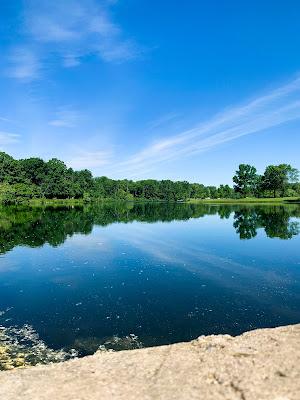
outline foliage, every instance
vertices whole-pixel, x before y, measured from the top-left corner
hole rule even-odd
[[[41,192],[39,187],[33,184],[18,183],[10,185],[9,183],[0,183],[0,202],[5,205],[21,204],[27,200],[35,198],[41,198]]]
[[[235,183],[234,190],[243,197],[263,197],[273,195],[274,199],[278,194],[280,197],[289,196],[300,196],[300,188],[298,183],[299,171],[288,164],[272,165],[267,166],[263,175],[262,176],[258,175],[255,167],[247,164],[241,164],[233,179],[234,183]]]
[[[267,167],[261,181],[261,186],[262,190],[269,191],[273,192],[275,198],[278,190],[283,197],[286,194],[289,187],[289,183],[297,182],[298,178],[298,171],[289,165],[285,164],[281,164],[277,166],[271,165]]]
[[[235,176],[233,178],[233,182],[235,183],[234,190],[238,193],[239,193],[244,197],[248,197],[254,194],[256,190],[257,180],[258,180],[257,171],[255,167],[248,164],[241,164],[240,163],[239,168],[236,172]]]
[[[151,179],[141,180],[135,182],[127,179],[119,180],[110,179],[104,176],[94,178],[89,170],[74,171],[72,168],[68,168],[65,163],[55,158],[46,161],[35,157],[26,159],[16,160],[4,152],[0,152],[0,203],[7,205],[25,203],[32,199],[61,199],[80,199],[84,203],[88,203],[96,199],[107,199],[131,201],[136,200],[150,201],[183,202],[189,199],[233,199],[252,196],[261,197],[272,195],[289,196],[300,196],[300,187],[298,183],[298,171],[289,165],[283,164],[276,166],[268,166],[263,176],[257,175],[256,168],[247,164],[241,164],[233,179],[235,185],[234,189],[228,185],[208,186],[198,183],[190,183],[186,181],[157,180]]]

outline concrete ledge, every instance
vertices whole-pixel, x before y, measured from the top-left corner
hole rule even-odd
[[[191,342],[159,347],[113,353],[98,353],[92,356],[63,363],[9,371],[0,373],[0,400],[95,400],[168,399],[239,400],[300,400],[300,324],[298,325],[252,331],[235,338],[226,335],[202,337]]]

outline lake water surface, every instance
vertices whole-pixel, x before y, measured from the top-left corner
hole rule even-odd
[[[117,349],[159,345],[190,340],[202,335],[227,333],[235,336],[250,329],[300,323],[300,206],[294,205],[278,206],[247,206],[164,204],[118,204],[54,209],[4,208],[0,212],[0,325],[10,333],[25,328],[33,332],[51,349],[75,350],[81,355],[91,354],[100,347]]]

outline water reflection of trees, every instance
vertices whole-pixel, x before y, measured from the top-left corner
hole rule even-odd
[[[165,203],[106,203],[87,207],[59,208],[0,208],[0,252],[4,253],[19,245],[34,247],[38,247],[47,243],[54,247],[63,243],[67,237],[77,233],[90,234],[94,225],[106,226],[116,222],[128,223],[134,221],[138,221],[151,223],[158,222],[170,222],[174,220],[187,220],[191,218],[199,218],[209,215],[217,215],[221,218],[228,218],[233,214],[234,221],[233,226],[241,239],[249,239],[255,237],[259,228],[263,228],[269,237],[277,237],[283,239],[289,239],[300,232],[299,223],[291,218],[300,216],[300,206],[295,205],[277,206],[258,206],[216,205]]]
[[[243,208],[234,212],[234,223],[233,225],[241,239],[250,239],[256,237],[258,228],[263,228],[268,237],[272,238],[289,239],[300,233],[300,229],[299,222],[291,219],[293,217],[300,217],[300,208],[291,206],[275,206],[270,207]]]

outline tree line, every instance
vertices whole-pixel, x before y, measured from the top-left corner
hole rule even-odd
[[[190,198],[199,199],[205,199],[253,197],[275,196],[300,196],[300,188],[298,182],[298,171],[288,165],[284,164],[277,166],[269,166],[263,176],[259,176],[255,168],[249,165],[241,164],[233,179],[234,187],[228,185],[208,186],[198,183],[190,183],[186,181],[157,180],[151,179],[135,181],[125,179],[115,180],[105,177],[93,177],[92,173],[86,169],[78,171],[68,168],[64,162],[55,158],[46,161],[36,157],[17,160],[4,152],[0,152],[0,202],[4,204],[12,204],[21,203],[29,199],[82,199],[87,202],[96,199],[135,200],[178,201],[185,201]]]

